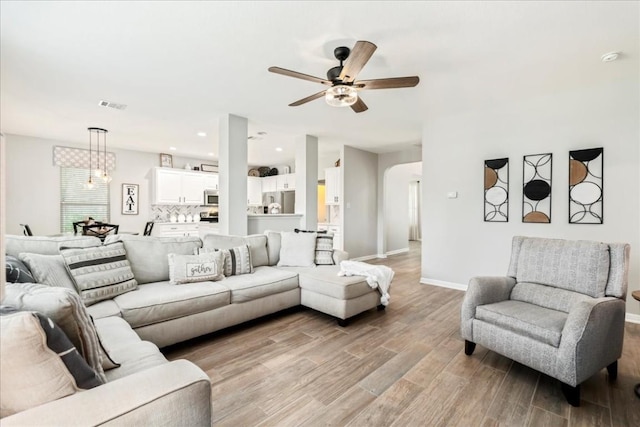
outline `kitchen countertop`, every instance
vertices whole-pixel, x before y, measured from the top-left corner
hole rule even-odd
[[[247,215],[249,218],[254,217],[266,218],[269,217],[302,217],[302,214],[249,214]]]

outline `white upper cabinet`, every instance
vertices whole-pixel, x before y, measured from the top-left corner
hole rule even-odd
[[[329,168],[325,169],[325,205],[339,205],[341,201],[342,186],[339,166],[334,168]]]
[[[247,198],[248,196],[247,205],[250,206],[262,206],[262,178],[249,176],[247,179]]]
[[[290,174],[276,175],[277,191],[290,191],[295,190],[296,186],[295,185],[296,176],[294,172]]]
[[[153,179],[152,203],[156,204],[175,205],[184,204],[201,205],[203,202],[204,188],[204,175],[201,173],[184,171],[165,168],[154,168]]]
[[[218,173],[207,173],[204,177],[204,189],[207,190],[219,190],[219,177]]]
[[[261,178],[260,177],[262,184],[262,191],[263,193],[274,192],[278,191],[277,188],[277,182],[278,176],[273,175],[275,176],[269,176]]]

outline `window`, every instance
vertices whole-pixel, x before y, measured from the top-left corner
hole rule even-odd
[[[61,222],[60,226],[61,232],[73,232],[73,222],[84,220],[91,217],[98,221],[109,222],[109,184],[104,182],[99,178],[94,178],[94,185],[93,189],[86,189],[83,185],[87,182],[89,175],[89,170],[83,168],[61,167]]]

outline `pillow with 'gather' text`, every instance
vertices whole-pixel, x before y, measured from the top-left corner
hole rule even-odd
[[[222,252],[219,251],[215,252],[203,253],[195,255],[168,254],[170,282],[172,284],[180,284],[207,281],[218,281],[224,279],[224,256]]]

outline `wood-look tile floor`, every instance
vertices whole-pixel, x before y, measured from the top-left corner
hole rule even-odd
[[[635,397],[632,386],[640,381],[640,325],[627,323],[623,355],[619,362],[619,374],[616,383],[609,384],[605,369],[582,385],[582,405],[578,408],[570,407],[561,395],[559,383],[555,380],[479,346],[472,357],[465,356],[459,330],[459,310],[464,292],[419,283],[420,273],[419,245],[412,243],[410,252],[374,262],[390,266],[397,273],[393,282],[391,305],[383,312],[372,310],[355,317],[347,328],[340,328],[333,318],[309,309],[291,310],[163,349],[169,360],[185,358],[200,366],[211,378],[214,425],[227,426],[498,426],[640,426],[640,400]]]

